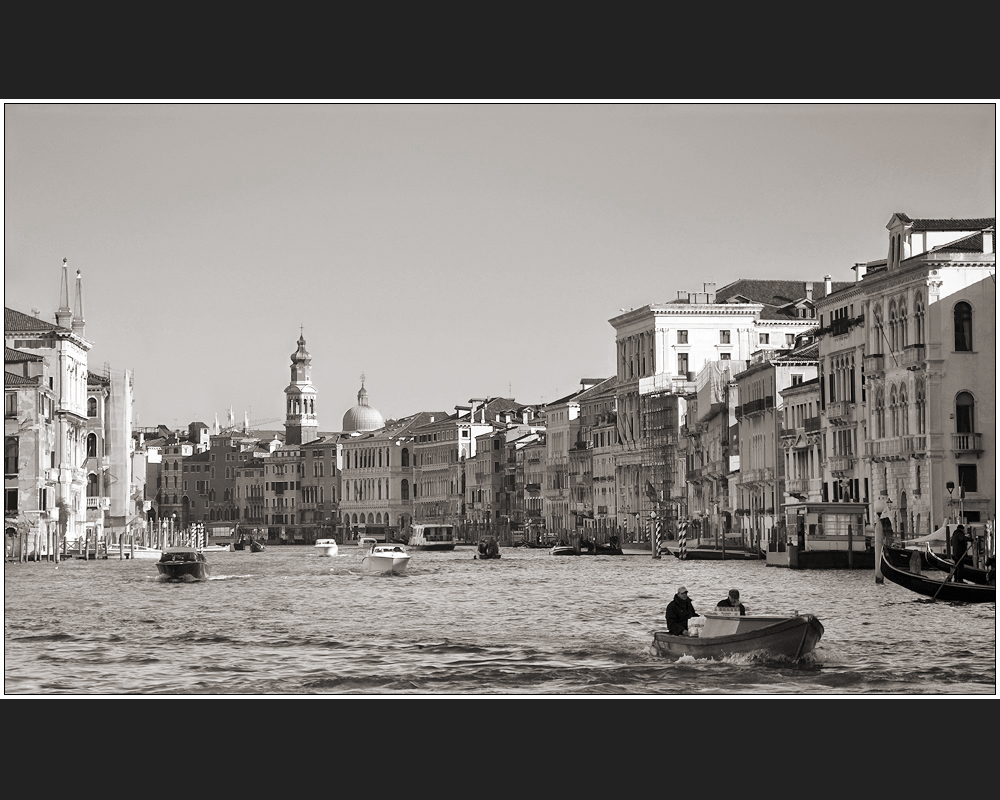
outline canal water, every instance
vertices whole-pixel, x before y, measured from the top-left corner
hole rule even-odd
[[[933,602],[890,583],[876,584],[873,571],[793,571],[745,561],[707,562],[637,556],[556,557],[543,550],[505,547],[500,560],[477,560],[466,546],[447,553],[415,552],[405,576],[364,574],[357,547],[342,546],[337,557],[321,557],[310,547],[273,547],[263,552],[207,553],[212,579],[193,583],[162,583],[152,560],[4,564],[5,695],[330,695],[523,696],[982,695],[996,694],[996,605]],[[753,658],[671,661],[651,654],[652,631],[665,628],[664,609],[681,583],[689,589],[696,611],[708,611],[734,587],[750,613],[814,613],[826,628],[816,651],[799,664]]]

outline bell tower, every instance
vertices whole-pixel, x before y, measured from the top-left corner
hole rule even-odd
[[[285,444],[300,445],[318,438],[318,423],[315,410],[316,391],[311,382],[311,357],[305,347],[305,340],[300,328],[297,351],[291,355],[291,381],[285,390],[286,400]]]

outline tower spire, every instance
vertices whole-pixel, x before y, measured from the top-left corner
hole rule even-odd
[[[72,326],[73,331],[83,338],[85,333],[85,322],[83,306],[82,277],[81,271],[77,269],[76,276],[76,287],[74,313],[73,317]]]
[[[71,328],[73,316],[70,306],[68,282],[68,261],[65,257],[62,263],[62,270],[60,296],[60,305],[56,313],[56,324],[65,328]]]

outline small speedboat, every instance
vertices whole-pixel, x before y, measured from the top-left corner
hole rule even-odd
[[[491,537],[490,539],[484,539],[480,541],[477,547],[477,554],[473,557],[481,560],[496,559],[501,559],[501,554],[496,539]]]
[[[552,548],[551,553],[553,555],[563,555],[572,556],[579,555],[579,553],[575,547],[571,545],[557,545]]]
[[[207,545],[200,548],[200,552],[228,552],[232,550],[232,545],[227,544],[223,545],[219,544],[220,545]]]
[[[665,631],[654,631],[652,649],[655,655],[678,658],[687,655],[697,658],[723,658],[727,656],[760,652],[770,655],[796,660],[811,652],[816,646],[825,630],[815,615],[807,614],[795,616],[714,614],[704,614],[705,624],[698,636],[673,635]]]
[[[156,566],[160,575],[171,581],[183,581],[206,580],[210,574],[210,569],[203,554],[194,547],[186,546],[165,548]]]
[[[362,566],[365,571],[374,574],[401,574],[405,572],[411,556],[399,544],[374,544],[362,560]]]
[[[339,548],[336,539],[316,539],[314,546],[320,556],[334,556],[338,555]]]

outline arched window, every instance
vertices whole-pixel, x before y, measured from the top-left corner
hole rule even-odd
[[[405,501],[409,500],[409,482],[404,478],[401,482],[401,500]]]
[[[888,316],[889,338],[890,346],[892,351],[897,351],[898,347],[897,312],[895,300],[890,300],[888,308]]]
[[[898,322],[899,332],[899,347],[906,347],[908,343],[907,326],[907,311],[905,298],[901,298],[899,302],[898,312],[899,324]]]
[[[901,384],[899,390],[900,431],[901,435],[905,436],[909,434],[909,422],[908,407],[907,392],[905,384]]]
[[[892,386],[890,392],[889,408],[890,416],[890,435],[895,437],[900,435],[898,397],[898,391],[896,386]]]
[[[409,453],[407,448],[403,448],[401,454],[401,467],[409,467]]]
[[[884,353],[884,344],[883,317],[881,303],[875,303],[872,308],[873,326],[873,340],[871,343],[873,353]]]
[[[874,428],[875,438],[880,439],[885,438],[886,434],[886,417],[885,390],[881,387],[876,389],[873,401],[873,415],[872,419]]]
[[[372,513],[369,513],[368,516],[367,520],[368,524],[374,524],[374,517]]]
[[[88,417],[97,417],[97,400],[93,397],[88,398]]]
[[[974,406],[975,402],[973,396],[967,392],[962,392],[957,395],[955,403],[955,411],[956,433],[971,433],[975,432]]]
[[[87,438],[87,457],[92,458],[97,456],[97,437],[95,433],[90,433]]]
[[[926,434],[926,385],[923,378],[919,378],[916,383],[915,395],[917,434]]]
[[[965,302],[959,302],[954,306],[955,351],[962,351],[967,352],[973,350],[972,331],[972,310],[970,305]]]
[[[88,474],[86,491],[87,493],[86,497],[95,497],[99,496],[99,486],[97,474],[91,473]]]
[[[925,323],[924,304],[922,293],[918,292],[915,297],[914,308],[914,322],[915,344],[924,344],[924,327]]]

